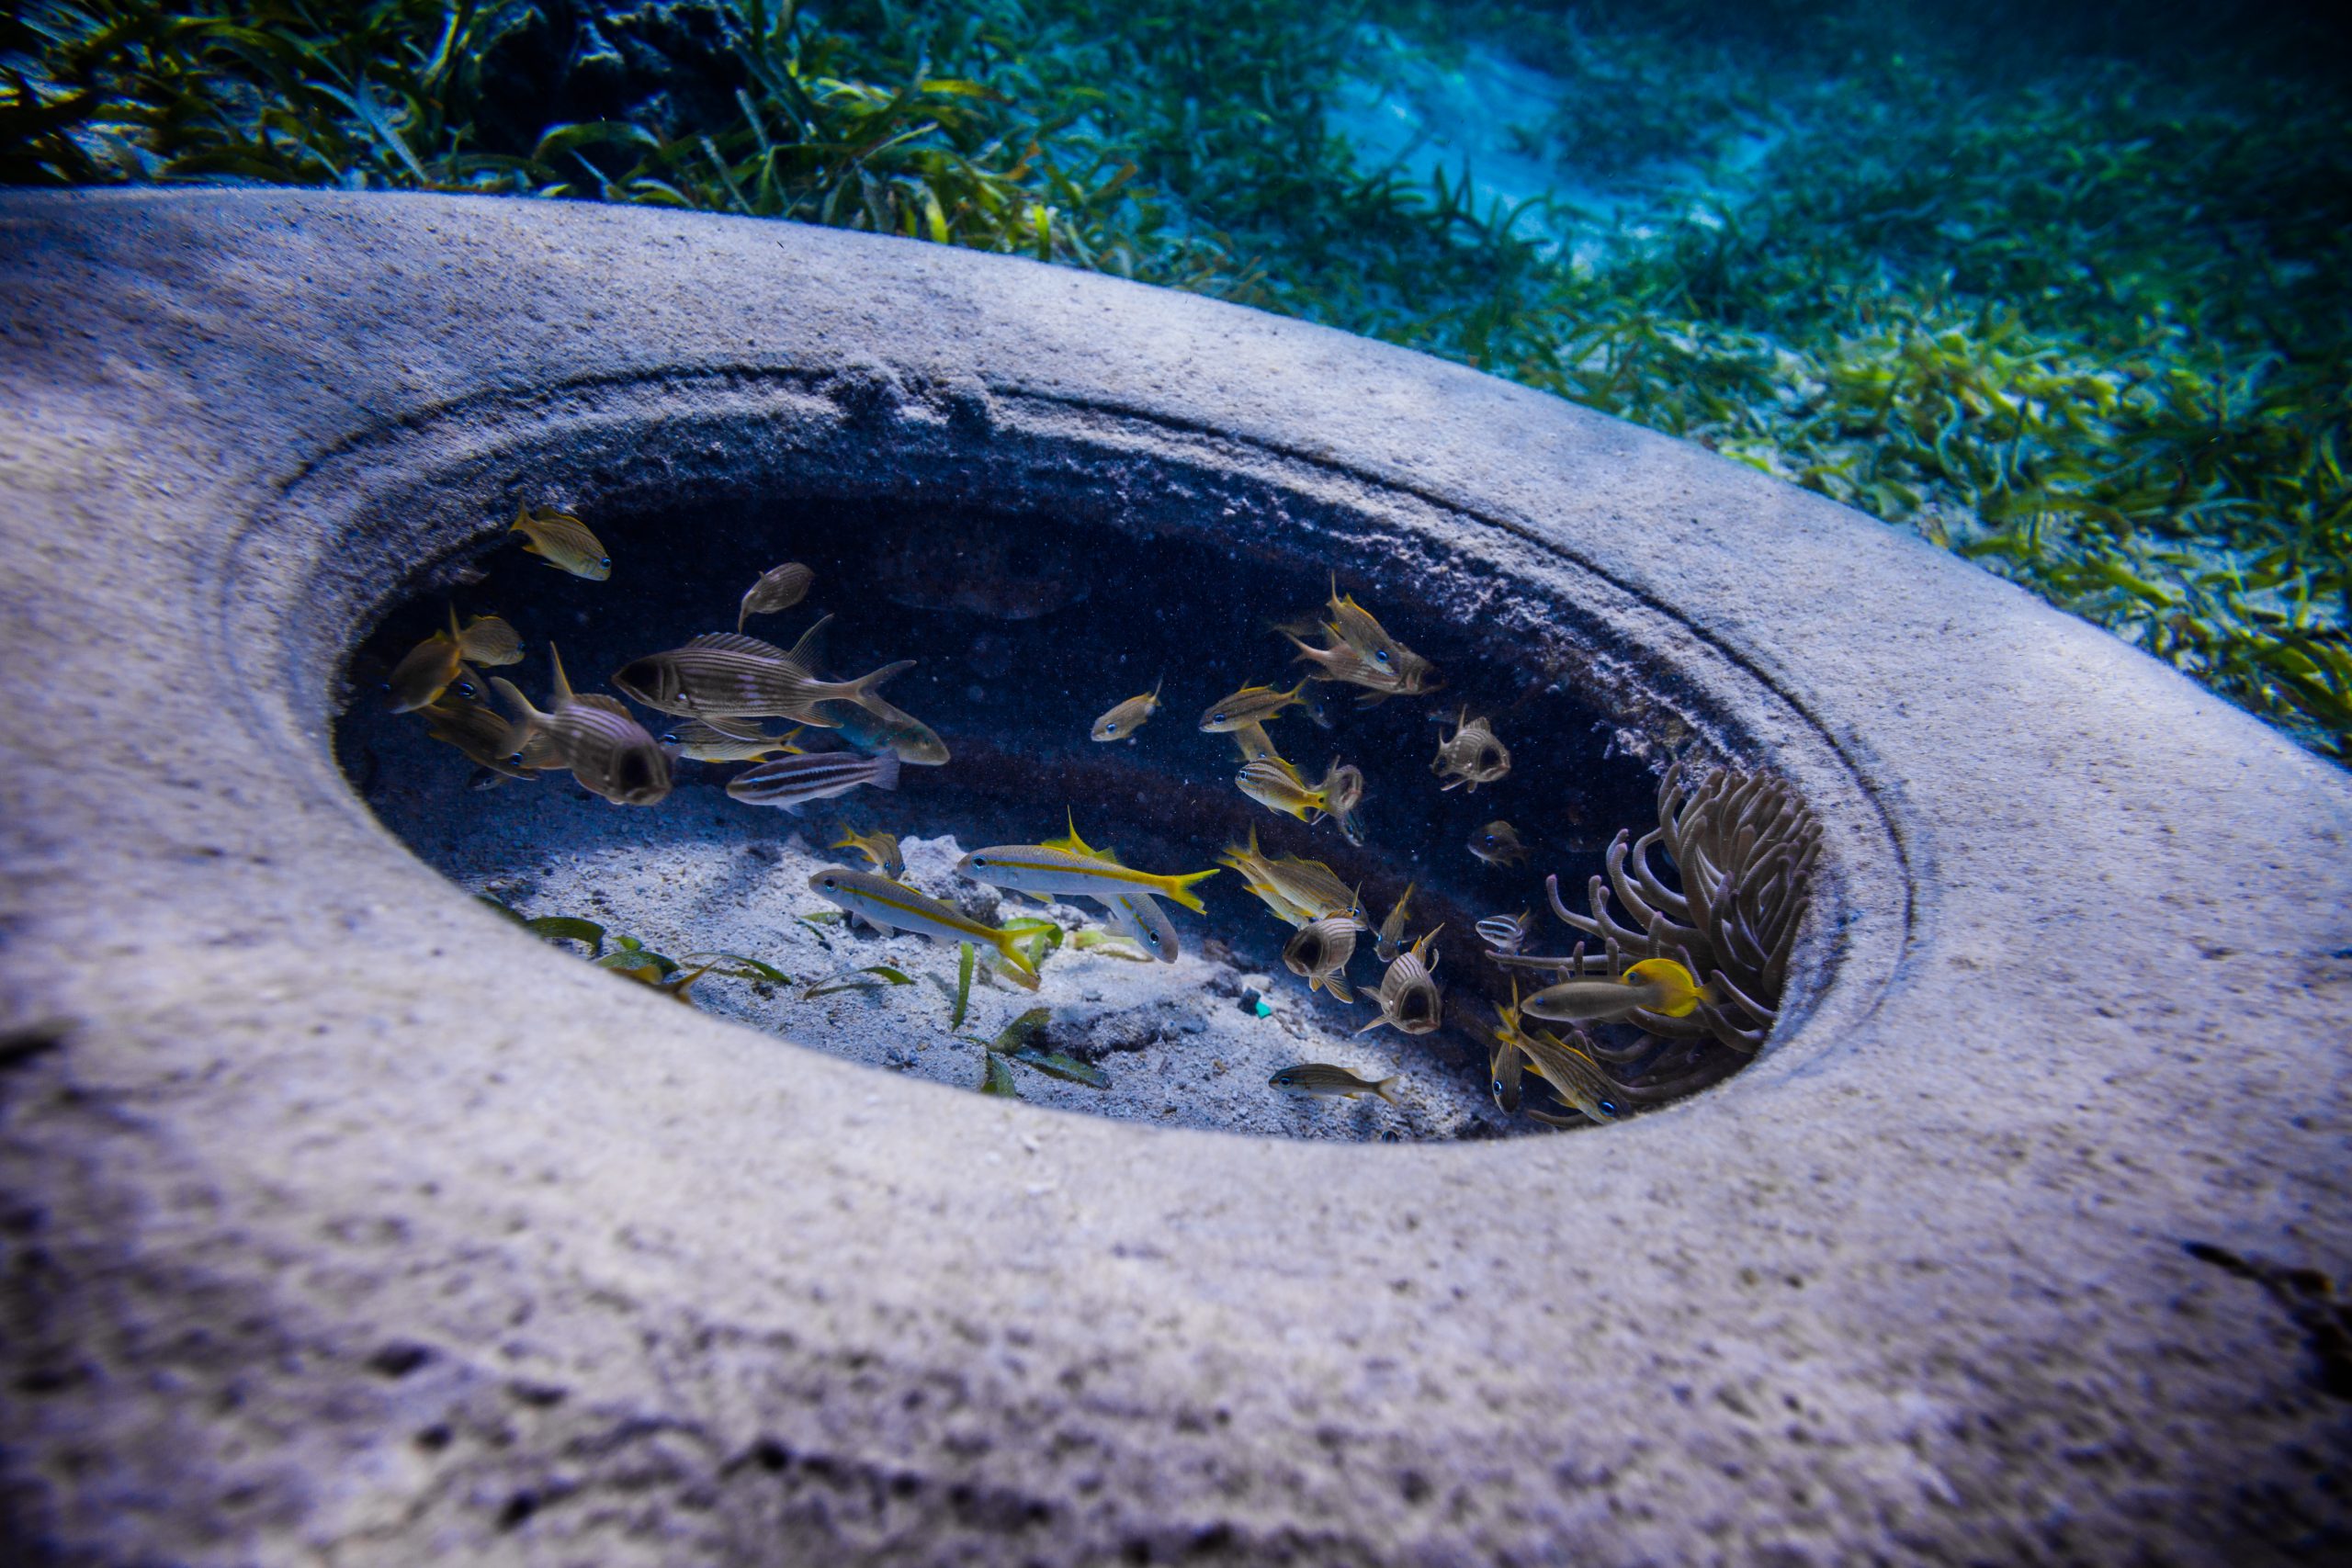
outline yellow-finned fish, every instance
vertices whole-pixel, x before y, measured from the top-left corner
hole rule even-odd
[[[768,734],[754,724],[690,719],[660,736],[662,745],[671,747],[688,759],[707,762],[756,761],[777,756],[802,754],[802,749],[793,743],[804,731],[799,726],[780,736]]]
[[[818,680],[808,663],[809,653],[830,616],[817,622],[790,652],[741,634],[716,633],[696,637],[681,648],[632,660],[613,674],[613,683],[637,701],[663,713],[709,719],[785,716],[818,728],[836,728],[842,715],[820,713],[824,705],[839,701],[862,705],[883,682],[914,665],[912,660],[894,661],[849,682]]]
[[[1350,1099],[1362,1094],[1374,1094],[1393,1106],[1399,1104],[1393,1088],[1401,1081],[1401,1075],[1376,1080],[1361,1077],[1347,1069],[1329,1064],[1301,1064],[1276,1071],[1269,1079],[1269,1087],[1301,1097]]]
[[[508,532],[524,534],[526,552],[539,555],[550,566],[588,581],[605,581],[610,576],[611,561],[604,546],[578,517],[555,507],[526,508],[520,505]]]
[[[1442,787],[1447,791],[1464,784],[1472,794],[1479,784],[1497,782],[1510,771],[1510,753],[1496,737],[1487,717],[1468,718],[1466,705],[1458,712],[1454,735],[1441,740],[1430,770],[1448,780]]]
[[[1476,858],[1488,864],[1506,865],[1528,859],[1532,852],[1520,839],[1514,827],[1506,820],[1498,819],[1489,822],[1473,835],[1466,846]]]
[[[1404,934],[1407,927],[1408,904],[1417,885],[1410,882],[1396,901],[1375,934],[1375,955],[1384,964],[1392,963],[1405,949]]]
[[[1441,1027],[1442,1001],[1430,967],[1424,963],[1423,954],[1442,926],[1424,934],[1411,948],[1393,961],[1371,998],[1380,1008],[1380,1015],[1357,1032],[1363,1032],[1385,1024],[1408,1034],[1428,1033]]]
[[[1020,948],[1015,934],[970,919],[950,905],[880,875],[830,867],[810,876],[810,889],[877,930],[900,930],[924,935],[945,944],[969,943],[993,950],[1006,976],[1028,990],[1038,987],[1038,973]]]
[[[1534,927],[1533,910],[1529,908],[1515,917],[1496,916],[1479,919],[1475,926],[1480,939],[1489,944],[1497,956],[1516,956],[1532,934]]]
[[[1152,691],[1123,701],[1101,716],[1091,728],[1091,738],[1097,742],[1114,741],[1132,736],[1153,714],[1160,705],[1159,692],[1163,682],[1157,682]]]
[[[1364,793],[1361,771],[1335,761],[1322,782],[1310,789],[1287,763],[1276,761],[1246,762],[1236,778],[1237,788],[1270,808],[1311,824],[1328,816],[1338,819],[1351,813]]]
[[[829,848],[853,848],[860,852],[878,872],[895,881],[904,877],[905,868],[901,847],[896,836],[887,831],[878,830],[869,833],[854,832],[845,823],[837,823],[837,827],[843,836]]]
[[[1297,777],[1296,770],[1282,757],[1261,724],[1250,721],[1228,732],[1233,736],[1242,763],[1270,761]]]
[[[434,632],[404,654],[386,680],[392,713],[417,711],[439,700],[446,690],[469,673],[465,670],[465,646],[452,606],[448,608],[448,630]]]
[[[619,701],[601,694],[577,694],[570,685],[557,649],[550,644],[554,685],[553,712],[539,713],[511,682],[494,676],[491,683],[517,716],[508,739],[508,761],[523,767],[567,767],[582,787],[616,805],[651,806],[668,795],[672,784],[669,758]]]
[[[1338,592],[1334,576],[1329,607],[1330,614],[1327,626],[1332,635],[1351,649],[1383,676],[1396,682],[1392,690],[1401,694],[1416,694],[1428,689],[1428,679],[1434,671],[1430,662],[1392,637],[1374,615],[1351,598]]]
[[[1672,959],[1654,958],[1633,964],[1621,978],[1574,979],[1540,991],[1527,1000],[1523,1010],[1531,1016],[1556,1021],[1585,1022],[1623,1019],[1639,1010],[1673,1018],[1689,1017],[1702,1002],[1713,1003],[1713,988],[1700,986],[1687,968]]]
[[[805,597],[813,580],[813,570],[800,563],[789,562],[772,569],[759,578],[743,597],[740,606],[737,631],[741,632],[749,615],[779,613],[797,604]]]
[[[1196,913],[1206,912],[1199,897],[1190,890],[1192,885],[1217,874],[1217,867],[1191,874],[1155,874],[1130,868],[1114,861],[1039,844],[990,846],[968,853],[957,863],[957,873],[989,885],[1036,895],[1059,894],[1100,897],[1121,892],[1140,891],[1171,899]]]
[[[1233,732],[1252,722],[1261,725],[1292,706],[1303,706],[1304,681],[1286,693],[1269,686],[1247,686],[1212,705],[1204,714],[1198,728],[1208,733]]]
[[[464,627],[456,634],[462,656],[468,662],[487,667],[498,667],[521,662],[526,656],[519,635],[511,625],[499,616],[477,615],[469,618]]]
[[[1528,1031],[1520,1034],[1515,1043],[1539,1076],[1566,1101],[1595,1122],[1611,1122],[1623,1114],[1619,1089],[1590,1057],[1544,1031]]]
[[[1360,927],[1367,927],[1358,896],[1322,862],[1288,855],[1271,860],[1261,852],[1255,827],[1251,825],[1247,846],[1228,846],[1220,863],[1241,874],[1249,889],[1287,923],[1296,927],[1329,916],[1344,915]]]
[[[1283,958],[1286,967],[1307,981],[1311,991],[1324,987],[1340,1002],[1353,1002],[1353,995],[1345,977],[1345,968],[1354,950],[1358,928],[1354,920],[1345,916],[1332,916],[1311,921],[1298,929],[1284,948]]]
[[[427,737],[455,747],[469,761],[491,772],[492,784],[503,778],[530,780],[536,773],[509,761],[511,725],[492,708],[477,701],[446,692],[440,699],[416,712],[428,722]]]

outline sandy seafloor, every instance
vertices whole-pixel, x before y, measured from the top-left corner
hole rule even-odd
[[[1238,897],[1210,898],[1210,919],[1166,906],[1186,950],[1178,963],[1138,962],[1065,944],[1046,961],[1036,994],[976,976],[963,1029],[949,1030],[957,952],[914,934],[876,935],[847,920],[810,925],[800,919],[834,908],[808,887],[809,875],[829,863],[868,869],[854,850],[828,851],[840,819],[900,831],[909,883],[985,920],[1042,913],[1071,931],[1108,926],[1091,903],[1040,904],[957,877],[953,867],[970,845],[919,833],[922,793],[953,786],[953,769],[907,769],[901,792],[865,791],[808,806],[801,818],[731,801],[717,781],[733,771],[680,762],[673,795],[654,809],[614,807],[561,776],[469,789],[470,764],[409,721],[379,712],[363,697],[345,721],[342,740],[365,800],[427,863],[469,892],[487,894],[528,917],[579,916],[673,957],[721,949],[758,959],[795,977],[790,987],[707,975],[693,990],[703,1011],[776,1036],[774,1073],[787,1082],[809,1048],[975,1092],[983,1077],[984,1042],[1032,1007],[1050,1007],[1053,1019],[1033,1043],[1095,1064],[1112,1081],[1102,1091],[1014,1065],[1021,1098],[1033,1104],[1159,1124],[1317,1139],[1422,1141],[1543,1133],[1540,1123],[1501,1115],[1487,1094],[1483,1061],[1455,1030],[1411,1038],[1386,1028],[1359,1034],[1372,1004],[1339,1005],[1279,965],[1286,928],[1261,910],[1250,931],[1224,931]],[[1268,1087],[1276,1069],[1307,1061],[1335,1063],[1367,1077],[1403,1075],[1397,1108],[1368,1096],[1348,1101],[1300,1099]],[[808,985],[871,964],[897,966],[915,981],[803,998]],[[1348,970],[1367,987],[1382,972],[1365,935]],[[549,962],[583,961],[583,948],[550,944]],[[1272,1009],[1261,1019],[1246,1000],[1256,994]],[[1228,870],[1202,889],[1238,881]]]

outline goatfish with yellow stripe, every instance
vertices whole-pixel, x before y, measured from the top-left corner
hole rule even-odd
[[[792,742],[804,731],[798,726],[781,736],[767,734],[757,726],[698,720],[688,720],[659,737],[662,743],[689,759],[707,762],[757,761],[781,755],[799,755],[802,750]]]
[[[1304,681],[1286,693],[1269,686],[1246,686],[1206,709],[1199,727],[1203,732],[1216,733],[1236,731],[1250,724],[1261,725],[1292,706],[1304,706]]]
[[[832,843],[830,848],[854,848],[863,854],[876,870],[894,880],[904,877],[905,868],[901,847],[896,836],[886,831],[861,833],[854,831],[844,823],[836,823],[843,836]]]
[[[524,534],[526,552],[538,555],[549,566],[592,581],[609,579],[611,561],[605,547],[577,516],[554,507],[527,508],[518,505],[518,511],[507,532]]]
[[[1672,1018],[1689,1017],[1702,1004],[1717,1000],[1711,987],[1700,986],[1688,968],[1672,959],[1654,958],[1633,964],[1620,978],[1573,979],[1539,992],[1527,1000],[1523,1010],[1531,1016],[1555,1021],[1586,1022],[1623,1020],[1640,1010]]]
[[[1181,941],[1175,928],[1150,891],[1139,890],[1088,895],[1105,908],[1116,929],[1161,963],[1175,963],[1182,953]],[[1089,845],[1076,830],[1073,817],[1066,817],[1068,830],[1065,836],[1045,841],[1043,847],[1120,864],[1116,849]]]
[[[410,712],[428,707],[468,674],[467,663],[494,667],[518,662],[524,657],[518,637],[509,624],[495,616],[473,616],[461,631],[451,605],[447,631],[435,631],[404,655],[386,680],[393,713]]]
[[[1195,873],[1161,874],[1147,873],[1099,856],[1039,844],[991,846],[967,853],[956,867],[960,874],[989,885],[1035,895],[1071,895],[1102,898],[1122,892],[1137,891],[1170,898],[1196,913],[1205,913],[1204,907],[1190,886],[1217,873],[1217,867]]]
[[[729,781],[726,791],[732,799],[750,805],[776,807],[796,817],[807,802],[836,796],[865,785],[894,791],[898,785],[901,763],[895,754],[886,752],[871,757],[842,751],[791,756],[752,767]]]
[[[681,648],[633,660],[613,674],[614,684],[635,700],[666,714],[711,719],[783,716],[818,728],[837,728],[841,716],[819,712],[820,705],[838,701],[861,704],[885,682],[914,665],[912,660],[898,660],[847,682],[823,681],[810,672],[811,649],[830,617],[819,621],[790,651],[745,635],[718,632],[695,637]]]
[[[568,768],[581,786],[616,805],[651,806],[668,795],[672,785],[668,756],[618,700],[600,694],[578,694],[572,690],[554,645],[550,644],[554,685],[552,712],[537,711],[510,682],[495,677],[491,683],[516,717],[508,739],[506,760],[513,765],[533,768]]]
[[[1006,976],[1023,988],[1035,990],[1039,983],[1036,970],[1020,948],[1015,934],[971,919],[951,906],[881,875],[830,867],[810,876],[809,886],[814,892],[877,930],[899,930],[924,935],[947,945],[967,943],[993,950]]]

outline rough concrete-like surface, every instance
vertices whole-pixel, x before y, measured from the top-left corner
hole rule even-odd
[[[2347,1419],[2299,1321],[2259,1286],[2183,1254],[2184,1240],[2339,1273],[2352,1254],[2344,1065],[2352,1013],[2352,791],[2345,776],[2101,634],[1837,507],[1689,448],[1461,370],[1298,324],[1030,264],[774,224],[513,202],[210,193],[0,197],[0,649],[5,649],[6,1016],[72,1021],[5,1048],[6,1526],[17,1554],[97,1562],[1366,1561],[2256,1562],[2342,1557]],[[529,480],[583,500],[761,485],[1040,500],[1121,527],[1193,527],[1430,582],[1431,596],[1650,718],[1667,712],[1795,777],[1827,823],[1833,873],[1803,993],[1771,1053],[1717,1092],[1601,1134],[1444,1147],[1316,1145],[1146,1129],[990,1101],[809,1055],[778,1076],[773,1042],[629,993],[473,907],[377,827],[337,775],[323,740],[344,648],[413,564],[503,523],[482,500]]]

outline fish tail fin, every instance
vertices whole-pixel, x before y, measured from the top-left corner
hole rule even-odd
[[[555,645],[550,641],[550,655],[553,671],[555,699],[559,708],[573,700],[574,695]]]
[[[865,706],[866,701],[884,682],[915,665],[915,660],[906,660],[892,662],[869,672],[848,683],[848,689],[843,694],[850,700]]]
[[[1020,949],[1017,939],[1012,933],[998,931],[991,941],[1002,962],[1007,977],[1022,988],[1034,991],[1039,987],[1040,980],[1037,970]]]
[[[1194,913],[1205,914],[1204,905],[1190,889],[1193,885],[1218,874],[1221,868],[1213,867],[1207,870],[1187,874],[1174,874],[1157,879],[1167,897]]]
[[[846,822],[837,821],[836,828],[842,834],[842,838],[828,845],[828,848],[859,847],[858,840]]]
[[[1393,1107],[1400,1107],[1401,1104],[1394,1091],[1394,1087],[1401,1081],[1401,1075],[1385,1078],[1374,1085],[1374,1092]]]
[[[894,791],[898,788],[900,773],[901,762],[896,752],[883,751],[871,758],[873,772],[871,782],[876,787]]]

